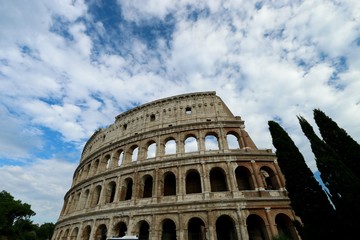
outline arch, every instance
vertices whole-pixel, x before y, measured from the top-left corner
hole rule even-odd
[[[63,234],[61,239],[65,239],[64,240],[68,238],[69,233],[69,229],[66,229],[64,233],[65,234]]]
[[[95,239],[98,240],[106,240],[107,238],[107,228],[105,224],[100,224],[102,225],[99,225],[96,231],[95,235]]]
[[[226,178],[225,174],[222,168],[218,167],[214,167],[216,168],[211,169],[210,174],[210,179],[211,191],[213,192],[217,192],[228,191],[227,185]]]
[[[124,151],[123,149],[119,149],[115,152],[114,159],[118,160],[117,161],[117,166],[121,166],[123,162],[124,158]]]
[[[115,195],[116,191],[116,185],[115,181],[110,181],[112,182],[109,182],[107,186],[106,197],[106,203],[110,203],[114,202]]]
[[[125,223],[122,221],[118,222],[114,227],[114,233],[116,237],[121,237],[125,236],[127,231],[127,227]]]
[[[71,233],[70,238],[70,240],[76,240],[78,235],[79,230],[78,227],[75,227]]]
[[[109,169],[111,166],[111,157],[109,154],[104,157],[104,161],[105,169]]]
[[[233,132],[228,132],[226,136],[228,147],[230,149],[240,149],[240,145],[239,140],[240,139],[237,133]]]
[[[207,239],[206,236],[206,231],[204,222],[199,218],[195,217],[193,218],[191,218],[188,223],[188,240],[202,240]]]
[[[130,200],[132,198],[133,184],[133,180],[130,178],[126,178],[124,181],[121,192],[120,197],[120,201]]]
[[[189,170],[186,175],[186,194],[197,193],[201,193],[202,191],[200,174],[199,173],[197,170]]]
[[[198,151],[198,144],[197,140],[194,135],[190,135],[186,137],[184,141],[184,149],[185,153],[194,152]]]
[[[91,227],[92,226],[88,225],[83,229],[82,234],[82,240],[89,240],[90,238],[91,231]]]
[[[85,190],[84,194],[81,195],[81,199],[79,205],[79,210],[86,208],[86,204],[88,200],[90,190],[88,189],[86,190]]]
[[[151,158],[155,158],[156,156],[156,142],[152,141],[150,142],[149,143],[147,149],[147,159]]]
[[[230,216],[226,215],[221,215],[216,221],[216,231],[217,239],[220,240],[236,240],[238,239],[235,226],[234,221]]]
[[[74,212],[77,210],[77,206],[79,201],[81,192],[77,192],[79,193],[74,193],[70,208],[69,213]]]
[[[143,220],[144,221],[140,221],[138,225],[139,225],[139,232],[138,237],[139,235],[139,240],[149,240],[149,231],[150,227],[148,223],[149,222],[147,222]]]
[[[143,183],[144,185],[142,197],[145,198],[152,197],[153,185],[153,179],[151,175],[145,175],[143,178]]]
[[[61,229],[57,234],[56,238],[54,239],[60,240],[61,239],[62,231]]]
[[[269,167],[265,166],[264,166],[260,168],[260,171],[261,177],[263,181],[264,186],[266,190],[275,190],[279,189],[280,186],[277,180],[275,172]]]
[[[265,224],[262,218],[259,216],[255,214],[252,214],[248,216],[246,221],[249,240],[266,240],[268,239],[268,235],[267,233]]]
[[[85,169],[84,175],[83,179],[85,179],[89,177],[91,167],[91,163],[89,163]]]
[[[176,227],[175,222],[169,219],[165,219],[162,224],[162,233],[161,240],[176,240]]]
[[[172,138],[170,138],[165,141],[165,155],[174,154],[176,154],[176,141]]]
[[[175,173],[170,172],[166,172],[164,175],[164,186],[163,195],[166,196],[176,195],[176,178],[174,174]]]
[[[99,164],[100,160],[98,159],[96,160],[95,161],[93,167],[92,175],[95,175],[97,173],[99,166]]]
[[[91,207],[94,207],[99,204],[100,200],[100,198],[102,187],[99,185],[97,185],[94,190],[93,196],[92,200]]]
[[[205,140],[205,150],[209,151],[214,150],[218,150],[220,149],[219,144],[218,137],[217,135],[213,133],[210,133],[206,135]]]
[[[290,218],[287,215],[280,213],[281,214],[277,214],[275,218],[275,222],[277,227],[278,233],[280,237],[284,237],[286,239],[298,239],[296,230],[294,225]]]
[[[138,160],[139,151],[139,147],[136,145],[135,145],[131,147],[131,155],[130,153],[131,157],[131,161],[134,162]]]
[[[243,166],[238,166],[235,171],[236,180],[238,189],[239,191],[248,190],[253,190],[254,188],[253,179],[252,181],[251,173],[248,168],[247,168]]]

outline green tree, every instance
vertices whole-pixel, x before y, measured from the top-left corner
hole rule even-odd
[[[0,194],[0,236],[6,236],[10,239],[15,236],[19,233],[19,229],[24,226],[28,226],[23,221],[28,221],[31,216],[35,215],[35,212],[32,211],[30,205],[26,203],[23,203],[19,200],[15,200],[13,196],[9,193],[3,190]]]
[[[318,109],[313,110],[314,115],[314,119],[319,129],[321,135],[324,141],[335,151],[346,166],[351,169],[354,174],[360,179],[360,146],[345,130],[341,128],[329,117],[325,113]]]
[[[337,236],[336,227],[336,218],[334,209],[328,200],[327,196],[309,168],[306,164],[303,156],[285,130],[277,123],[273,121],[269,121],[268,123],[274,146],[276,149],[277,160],[286,180],[286,188],[291,201],[291,205],[296,215],[302,219],[303,227],[299,229],[300,225],[296,225],[299,233],[304,240],[311,239],[331,239]]]
[[[360,204],[359,206],[360,198],[360,183],[358,178],[353,173],[340,159],[336,152],[328,145],[317,136],[312,127],[303,117],[298,117],[302,129],[307,138],[309,139],[313,153],[314,153],[317,166],[320,172],[320,176],[325,185],[330,190],[330,197],[336,208],[337,215],[343,226],[342,232],[347,235],[345,239],[358,239],[358,227],[360,224],[360,220],[353,216],[359,216],[360,212]]]
[[[53,223],[45,223],[41,225],[36,229],[36,232],[38,240],[42,240],[51,239],[55,226],[55,224]]]

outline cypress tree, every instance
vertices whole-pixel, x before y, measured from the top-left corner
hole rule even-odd
[[[276,149],[276,153],[279,166],[286,179],[286,188],[291,201],[291,205],[296,215],[300,217],[303,223],[303,228],[298,230],[299,233],[303,240],[312,239],[332,239],[337,236],[335,211],[330,203],[326,194],[305,162],[304,158],[295,144],[284,129],[277,123],[273,121],[269,121],[268,123],[274,146]]]
[[[333,149],[318,137],[309,123],[302,117],[298,117],[302,130],[311,143],[311,147],[314,154],[318,169],[319,169],[321,178],[330,192],[330,197],[335,206],[337,215],[342,225],[342,232],[345,236],[345,239],[358,239],[358,226],[360,226],[360,219],[354,216],[359,216],[360,212],[360,204],[359,206],[360,198],[360,183],[358,179],[349,168],[347,168]]]
[[[313,110],[314,115],[314,119],[318,127],[322,137],[325,142],[335,151],[346,166],[351,169],[354,174],[360,179],[360,146],[345,130],[341,128],[329,117],[325,113],[318,109]]]

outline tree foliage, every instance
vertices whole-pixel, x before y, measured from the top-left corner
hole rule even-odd
[[[360,179],[360,145],[343,129],[338,126],[336,122],[335,122],[323,112],[318,109],[314,109],[314,119],[319,129],[321,135],[323,139],[338,155],[341,161]]]
[[[0,194],[0,240],[42,240],[51,239],[52,234],[54,229],[54,223],[46,223],[39,226],[33,223],[29,218],[35,215],[35,213],[31,208],[30,204],[23,203],[19,200],[15,200],[13,196],[9,193],[3,190]]]
[[[268,122],[270,132],[273,140],[273,144],[276,149],[277,160],[286,180],[286,188],[291,201],[291,205],[297,216],[301,218],[303,223],[303,227],[297,226],[299,234],[301,235],[303,239],[329,239],[337,234],[335,230],[336,218],[334,209],[328,200],[327,196],[309,168],[306,164],[303,156],[290,137],[282,127],[277,123],[273,121]]]
[[[357,228],[360,224],[360,220],[356,216],[360,216],[360,180],[359,176],[360,170],[360,145],[354,140],[330,118],[321,111],[315,108],[314,113],[314,118],[317,125],[324,140],[318,137],[313,128],[302,116],[298,117],[299,122],[303,132],[310,142],[311,146],[320,175],[320,177],[327,189],[326,194],[318,185],[313,183],[314,177],[306,165],[305,161],[298,149],[285,131],[275,122],[269,120],[269,126],[278,159],[279,165],[286,179],[286,187],[288,191],[292,206],[296,214],[302,219],[303,227],[299,232],[303,240],[314,239],[358,239],[358,232]],[[329,211],[329,203],[333,204],[334,208]],[[327,235],[326,231],[333,231],[333,235]],[[318,230],[318,233],[314,232],[314,228]],[[310,216],[314,216],[312,220]]]
[[[303,117],[299,117],[299,122],[304,133],[311,143],[311,147],[314,154],[317,165],[320,172],[320,176],[325,185],[330,190],[330,197],[336,208],[337,214],[343,225],[344,234],[348,234],[347,239],[357,239],[357,229],[360,223],[357,218],[353,219],[353,216],[358,216],[360,213],[360,208],[359,204],[360,200],[360,181],[354,174],[351,169],[346,166],[340,159],[339,155],[327,144],[317,136],[312,127]]]

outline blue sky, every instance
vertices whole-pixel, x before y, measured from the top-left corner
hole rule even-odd
[[[97,128],[109,126],[118,114],[138,105],[160,98],[191,92],[204,91],[216,91],[234,113],[245,120],[246,128],[259,148],[273,148],[266,121],[276,119],[286,129],[302,151],[311,169],[317,171],[308,142],[301,132],[296,116],[301,114],[312,123],[312,109],[320,108],[356,139],[360,141],[360,81],[360,2],[356,0],[340,1],[321,0],[317,1],[284,0],[276,1],[215,1],[123,0],[91,1],[69,0],[56,1],[50,0],[14,0],[0,2],[0,128],[0,190],[6,190],[19,199],[30,204],[37,215],[32,219],[39,223],[56,221],[62,208],[64,194],[69,188],[85,142]]]

